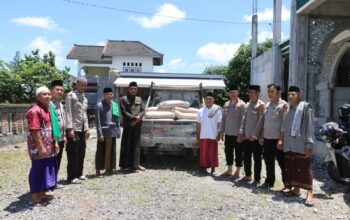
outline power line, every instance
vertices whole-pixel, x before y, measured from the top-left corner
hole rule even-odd
[[[72,0],[61,0],[64,2],[79,5],[91,7],[103,9],[115,11],[118,11],[126,13],[140,14],[144,15],[161,17],[177,19],[181,19],[186,20],[200,22],[218,23],[225,24],[242,24],[246,25],[247,24],[251,25],[251,22],[236,21],[216,20],[209,19],[193,18],[188,17],[184,18],[180,17],[165,15],[161,15],[147,12],[132,10],[127,9],[117,8],[114,7],[88,3]],[[259,22],[262,24],[268,24],[268,22]]]

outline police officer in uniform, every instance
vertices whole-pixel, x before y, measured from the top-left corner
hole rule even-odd
[[[287,103],[280,98],[281,89],[279,85],[274,84],[270,84],[267,88],[268,88],[268,96],[270,100],[266,106],[266,110],[259,125],[261,127],[262,131],[260,139],[260,144],[264,144],[263,145],[264,158],[266,166],[266,179],[264,183],[259,187],[266,188],[270,188],[274,187],[275,179],[275,160],[276,158],[281,170],[282,178],[283,183],[285,183],[285,175],[284,154],[282,146],[281,127],[282,129],[283,120],[286,108],[287,108]]]
[[[220,131],[220,139],[224,140],[225,146],[225,151],[226,163],[228,168],[225,174],[229,176],[233,176],[235,179],[239,178],[240,169],[243,165],[243,151],[240,138],[239,137],[241,124],[246,110],[245,103],[239,97],[239,86],[231,86],[229,89],[230,100],[224,104],[221,124]],[[235,160],[236,169],[233,174],[233,161]]]
[[[145,171],[145,168],[140,165],[140,146],[141,126],[142,118],[145,112],[142,100],[142,97],[136,96],[137,92],[137,82],[130,82],[129,84],[127,96],[123,96],[120,100],[120,106],[123,119],[123,131],[121,143],[120,162],[119,166],[120,166],[122,170],[127,170],[131,169],[135,171]]]
[[[255,137],[258,130],[257,126],[259,121],[262,116],[264,109],[264,102],[259,99],[260,89],[260,85],[249,85],[249,96],[250,100],[247,104],[246,112],[243,121],[241,131],[241,139],[244,140],[243,145],[244,151],[243,156],[244,154],[244,164],[245,176],[242,180],[248,181],[252,181],[252,173],[251,169],[252,163],[252,154],[254,161],[254,180],[256,184],[260,184],[262,164],[262,146],[260,146],[258,141]]]
[[[67,175],[68,173],[67,182],[70,183],[80,183],[80,180],[88,180],[83,174],[83,170],[86,147],[86,138],[89,138],[88,123],[87,113],[88,101],[84,94],[87,87],[87,79],[84,77],[78,77],[76,83],[76,90],[71,92],[67,94],[65,101],[66,124],[67,134],[67,147],[66,147],[68,163],[67,168]]]

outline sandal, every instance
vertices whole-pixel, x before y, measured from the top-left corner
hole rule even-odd
[[[292,190],[290,191],[289,191],[282,193],[285,195],[283,196],[292,197],[298,197],[302,195],[299,193],[297,193]]]
[[[232,177],[233,175],[234,174],[227,172],[229,171],[227,171],[222,174],[225,176]]]
[[[314,202],[313,199],[309,200],[305,199],[304,205],[308,207],[313,207],[314,206]]]
[[[243,178],[242,179],[242,180],[248,182],[252,181],[252,177],[246,176]]]

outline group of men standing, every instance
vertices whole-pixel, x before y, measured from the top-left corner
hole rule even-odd
[[[281,171],[282,181],[285,187],[280,191],[286,196],[300,196],[300,188],[307,189],[307,195],[305,201],[305,206],[313,206],[311,157],[314,140],[314,124],[312,110],[310,104],[301,100],[300,89],[294,85],[288,88],[288,103],[281,99],[281,89],[279,85],[271,84],[267,86],[269,102],[265,103],[259,99],[260,91],[260,85],[249,85],[249,100],[247,104],[239,98],[239,88],[235,86],[229,88],[229,94],[230,100],[225,103],[222,109],[214,103],[214,93],[207,93],[205,97],[205,106],[199,111],[197,119],[197,138],[200,149],[199,167],[205,172],[207,168],[211,168],[211,173],[216,177],[215,167],[218,167],[218,140],[224,140],[226,161],[228,168],[225,174],[236,179],[240,178],[240,170],[243,166],[245,175],[241,180],[249,182],[254,180],[254,184],[261,188],[273,188],[275,183],[275,161],[276,159]],[[261,183],[262,157],[266,166],[266,180]],[[254,171],[252,174],[252,157],[254,161]],[[233,168],[234,160],[236,167],[235,171]]]
[[[240,177],[240,170],[243,166],[245,175],[241,180],[249,182],[253,180],[258,187],[265,188],[273,188],[275,181],[275,158],[280,166],[284,187],[281,191],[287,196],[300,196],[300,187],[307,190],[305,205],[313,207],[311,157],[314,140],[314,133],[312,109],[309,103],[301,101],[300,91],[299,87],[291,86],[288,91],[288,103],[281,99],[281,89],[279,85],[271,84],[267,87],[270,101],[266,104],[259,99],[260,91],[260,85],[249,85],[249,102],[246,103],[239,98],[239,88],[235,86],[229,88],[229,99],[222,108],[214,103],[215,99],[211,91],[204,96],[205,106],[199,110],[197,117],[197,138],[200,148],[199,165],[202,171],[211,168],[211,174],[216,175],[215,168],[219,166],[218,153],[218,140],[224,140],[226,161],[228,168],[225,174],[236,179]],[[67,155],[67,182],[75,184],[88,179],[83,173],[86,147],[86,139],[90,137],[87,114],[88,102],[84,93],[87,87],[87,80],[83,77],[79,77],[76,82],[76,89],[65,96],[65,109],[61,102],[64,95],[63,81],[52,81],[50,90],[46,86],[39,87],[36,91],[37,104],[31,107],[27,112],[28,128],[28,150],[32,163],[29,175],[29,182],[33,205],[40,205],[42,201],[53,198],[53,189],[64,187],[57,183],[57,177],[65,144]],[[113,99],[113,88],[104,88],[104,98],[96,105],[95,121],[97,133],[97,147],[95,160],[96,176],[101,176],[100,170],[105,170],[105,174],[112,174],[116,169],[116,138],[120,138],[120,118],[123,117],[123,131],[121,143],[120,160],[119,166],[123,170],[143,171],[146,169],[140,165],[140,137],[142,118],[145,112],[142,100],[137,94],[137,82],[130,82],[128,89],[128,94],[120,99],[120,107]],[[262,155],[266,166],[266,178],[264,183],[261,183]],[[252,174],[252,157],[255,162]],[[236,169],[232,168],[235,161]]]
[[[37,103],[28,110],[26,115],[28,123],[28,135],[27,139],[28,151],[32,164],[29,175],[29,182],[33,205],[41,205],[43,201],[54,198],[52,190],[65,187],[57,182],[57,178],[65,145],[66,145],[67,161],[67,183],[72,184],[76,184],[88,179],[84,174],[84,163],[86,148],[86,139],[90,137],[87,113],[88,101],[84,94],[87,87],[87,80],[84,76],[76,79],[76,90],[68,93],[65,99],[65,108],[61,102],[64,96],[64,89],[62,80],[56,80],[51,83],[50,89],[45,86],[40,87],[36,89],[36,97]],[[141,98],[136,96],[137,90],[137,82],[132,82],[129,86],[127,96],[121,98],[120,105],[121,114],[119,111],[119,104],[113,101],[113,92],[112,88],[104,88],[104,99],[96,105],[95,121],[97,133],[97,147],[95,161],[96,175],[101,176],[100,170],[105,170],[105,174],[112,174],[116,168],[116,138],[120,138],[120,117],[123,116],[124,127],[119,166],[124,170],[145,171],[144,167],[140,166],[140,132],[141,120],[144,113],[144,109]]]

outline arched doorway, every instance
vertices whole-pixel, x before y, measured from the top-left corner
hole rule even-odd
[[[350,42],[345,42],[342,46],[338,53],[338,55],[334,61],[334,66],[332,72],[331,84],[330,85],[333,90],[333,94],[331,103],[332,111],[332,116],[334,120],[338,121],[337,110],[338,107],[346,103],[350,103]]]

